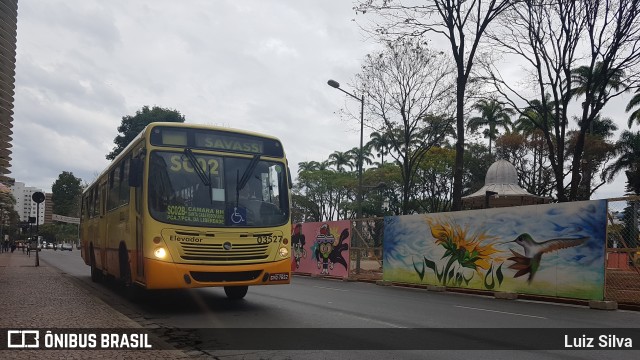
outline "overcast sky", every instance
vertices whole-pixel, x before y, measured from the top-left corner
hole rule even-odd
[[[108,165],[105,155],[110,152],[123,116],[132,115],[144,105],[176,109],[186,116],[187,122],[220,125],[268,133],[281,139],[295,174],[299,161],[323,161],[335,150],[345,151],[357,146],[359,141],[359,125],[339,119],[337,111],[355,101],[325,83],[334,78],[347,90],[365,55],[378,47],[365,36],[353,20],[356,16],[350,0],[134,0],[19,0],[13,147],[11,174],[16,180],[48,192],[60,173],[67,170],[89,183]],[[624,192],[624,175],[604,189],[594,198],[621,196]],[[617,123],[626,129],[626,116],[622,115]],[[625,103],[616,107],[623,110]]]

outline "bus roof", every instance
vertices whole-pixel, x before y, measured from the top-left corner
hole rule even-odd
[[[115,163],[121,160],[129,151],[133,147],[143,139],[148,138],[153,128],[158,127],[167,127],[184,128],[210,130],[229,132],[260,137],[267,139],[271,139],[280,142],[278,138],[273,136],[241,129],[211,125],[190,123],[168,122],[152,122],[145,127],[111,162],[98,176],[95,181],[89,184],[83,193],[87,192],[91,188],[112,169]]]

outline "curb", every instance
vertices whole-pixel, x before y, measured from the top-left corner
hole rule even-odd
[[[588,307],[594,309],[640,311],[640,304],[619,303],[615,301],[610,301],[606,300],[602,301],[585,300],[568,298],[540,296],[540,295],[523,294],[507,292],[496,292],[471,289],[455,288],[433,285],[425,285],[393,282],[382,280],[349,278],[349,280],[345,280],[341,278],[337,278],[345,281],[362,282],[375,284],[379,286],[391,286],[396,287],[421,289],[433,292],[443,292],[476,295],[496,298],[502,300],[521,300],[538,301],[554,304],[567,304]],[[306,274],[294,273],[293,275],[305,276],[323,279],[332,279],[331,277],[321,276],[314,276],[311,274]]]

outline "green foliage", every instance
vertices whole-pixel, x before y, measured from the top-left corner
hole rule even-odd
[[[464,168],[465,170],[464,185],[465,190],[464,195],[470,194],[478,190],[484,185],[487,172],[489,168],[496,160],[494,155],[488,153],[487,149],[488,148],[481,144],[475,144],[471,143],[467,148],[464,155]]]
[[[143,106],[142,109],[137,111],[135,116],[126,116],[122,117],[121,125],[118,128],[119,135],[114,139],[115,147],[106,157],[109,161],[115,159],[138,134],[149,124],[155,122],[171,122],[184,123],[185,117],[179,111],[162,108],[155,106],[151,109],[147,106]]]
[[[640,168],[635,168],[637,169],[625,171],[627,179],[626,189],[629,194],[634,195],[640,195]]]
[[[626,130],[623,131],[615,145],[615,152],[620,157],[607,167],[603,175],[608,181],[612,181],[618,173],[624,170],[636,170],[640,169],[640,132],[636,132],[634,133]]]
[[[80,211],[80,199],[82,191],[82,180],[74,176],[72,172],[63,171],[58,177],[58,179],[53,183],[52,188],[53,213],[64,216],[79,217]]]
[[[320,169],[311,167],[298,172],[298,182],[293,190],[294,198],[293,206],[303,217],[304,221],[323,221],[349,218],[348,210],[352,210],[356,207],[349,207],[348,203],[355,201],[355,190],[357,187],[357,177],[355,172],[340,172],[326,168]],[[304,199],[300,196],[307,197]]]
[[[0,192],[0,221],[1,235],[9,234],[12,238],[17,232],[19,225],[20,220],[19,215],[15,210],[16,200],[10,192],[6,192],[2,191],[4,192]]]
[[[480,112],[480,116],[469,119],[467,125],[467,131],[474,132],[480,128],[486,126],[487,128],[484,133],[485,137],[489,139],[489,153],[491,153],[492,143],[499,136],[499,128],[503,128],[508,131],[512,125],[510,116],[515,115],[515,111],[511,108],[507,108],[495,99],[486,100],[484,99],[477,102],[473,107],[476,111]]]
[[[432,147],[421,161],[416,172],[416,180],[414,188],[415,193],[411,196],[414,198],[413,205],[414,211],[418,213],[432,213],[449,211],[451,207],[451,197],[453,185],[453,167],[455,163],[455,150],[445,147]]]
[[[638,223],[640,216],[640,204],[636,201],[631,201],[628,206],[624,209],[623,213],[623,217],[624,229],[622,232],[624,241],[624,247],[629,248],[635,248],[639,246],[639,242],[638,241],[640,233],[638,229]]]
[[[638,89],[635,94],[629,102],[625,110],[628,112],[637,107],[631,114],[629,118],[628,119],[628,127],[631,128],[632,124],[635,122],[639,124],[640,124],[640,89]]]
[[[45,224],[39,226],[39,235],[42,236],[45,241],[55,243],[75,243],[78,239],[78,225],[73,224],[59,223],[54,224]]]

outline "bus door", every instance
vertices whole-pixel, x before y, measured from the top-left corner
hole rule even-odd
[[[136,257],[136,280],[144,283],[144,259],[143,236],[142,216],[141,212],[142,192],[143,190],[141,186],[134,188],[135,204],[135,239],[136,247],[135,251]]]
[[[97,235],[95,240],[96,244],[96,248],[99,249],[99,253],[97,257],[97,261],[99,261],[103,270],[108,270],[108,254],[107,243],[108,225],[106,217],[107,186],[106,182],[99,184],[99,192],[100,196],[99,207],[99,215],[98,230]]]
[[[133,190],[133,204],[130,208],[134,209],[134,231],[133,235],[135,240],[135,259],[134,280],[141,283],[145,283],[144,272],[144,254],[142,216],[142,203],[144,187],[143,174],[143,160],[139,157],[135,157],[131,159],[129,174],[129,185]]]

